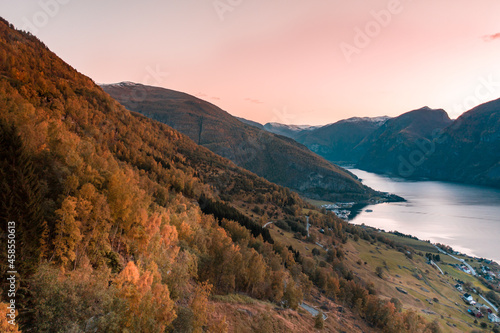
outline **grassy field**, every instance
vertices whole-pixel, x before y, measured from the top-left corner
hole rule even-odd
[[[474,324],[474,318],[467,313],[468,306],[460,298],[462,293],[455,289],[456,279],[471,283],[478,289],[487,290],[477,279],[447,264],[450,263],[454,264],[459,262],[444,254],[440,255],[442,262],[438,264],[443,271],[448,274],[443,275],[434,267],[426,263],[425,253],[438,253],[437,249],[429,243],[404,237],[400,237],[392,234],[382,233],[388,238],[398,243],[412,247],[418,252],[422,252],[424,256],[414,254],[412,259],[380,242],[373,244],[361,239],[356,242],[351,240],[346,246],[348,260],[356,275],[365,280],[373,282],[381,297],[389,299],[394,297],[399,299],[404,304],[404,308],[414,310],[431,321],[437,320],[444,332],[469,332],[475,329],[480,329],[479,325]],[[377,276],[376,271],[377,267],[382,267],[383,277]],[[478,324],[484,322],[491,326],[487,318],[482,318]],[[407,294],[397,291],[396,286],[408,293]]]
[[[396,250],[384,243],[380,242],[371,243],[362,239],[355,241],[352,237],[344,246],[346,261],[355,275],[363,280],[374,284],[379,297],[387,299],[396,298],[402,302],[405,310],[413,310],[430,321],[437,320],[444,332],[470,332],[474,330],[481,330],[480,323],[486,323],[490,329],[492,325],[487,318],[479,319],[477,324],[474,323],[475,318],[466,312],[469,306],[460,298],[464,294],[455,288],[458,280],[471,283],[473,288],[484,293],[488,290],[478,279],[454,267],[459,261],[439,252],[431,243],[389,233],[381,232],[379,234],[401,246],[411,247],[415,250],[412,256]],[[286,245],[290,245],[304,255],[312,257],[312,250],[317,247],[323,255],[325,252],[320,246],[300,240],[294,238],[294,233],[284,231],[272,224],[270,228],[270,233],[275,240]],[[441,274],[438,269],[426,262],[425,253],[439,254],[441,259],[437,264],[446,274]],[[465,259],[475,268],[480,268],[480,262],[470,257],[457,255],[456,258]],[[316,227],[312,227],[310,233],[315,235],[320,243],[327,244],[321,240],[325,237],[319,233]],[[382,271],[382,279],[376,274],[377,267]],[[473,293],[474,298],[478,300],[478,296]],[[492,330],[483,330],[487,332]]]
[[[271,235],[273,239],[288,246],[291,245],[294,249],[299,251],[302,254],[308,256],[312,256],[312,250],[315,248],[322,250],[319,246],[314,244],[310,243],[294,238],[294,234],[290,232],[284,231],[272,224],[269,228]]]
[[[305,201],[317,207],[322,207],[320,206],[334,204],[333,202],[324,201],[320,200],[316,200],[307,198],[303,198]]]
[[[437,263],[442,270],[455,280],[459,280],[472,283],[475,288],[482,291],[485,293],[489,291],[479,280],[455,267],[449,266],[452,265],[461,264],[460,262],[453,258],[438,251],[433,245],[427,242],[399,236],[391,233],[381,233],[387,238],[401,244],[409,246],[420,252],[425,253],[439,254],[441,260]],[[492,268],[496,265],[487,265],[478,261],[477,259],[464,255],[452,255],[457,258],[465,260],[477,271],[479,271],[481,264]]]

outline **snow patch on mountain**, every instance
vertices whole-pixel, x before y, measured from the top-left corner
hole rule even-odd
[[[344,123],[350,123],[363,122],[382,123],[386,122],[387,120],[391,118],[392,117],[386,116],[381,116],[377,117],[354,117],[339,121],[339,123],[343,122]]]

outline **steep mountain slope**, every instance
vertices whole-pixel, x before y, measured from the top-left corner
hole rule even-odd
[[[296,311],[305,297],[329,313],[327,321],[317,320],[328,331],[346,330],[356,332],[384,329],[388,332],[417,332],[414,327],[428,327],[424,318],[411,311],[397,312],[393,302],[378,297],[370,284],[360,279],[345,264],[344,244],[355,236],[377,243],[376,239],[330,214],[321,213],[287,189],[271,183],[200,146],[168,126],[127,110],[87,78],[66,64],[32,35],[16,30],[4,20],[0,20],[0,247],[7,249],[7,221],[16,221],[16,269],[16,322],[24,332],[203,332],[225,332],[244,327],[244,332],[311,331],[315,321],[313,317]],[[282,222],[284,228],[297,230],[287,243],[274,240],[262,225],[270,215]],[[3,292],[0,297],[1,329],[17,333],[17,325],[6,325],[10,296]],[[0,251],[1,290],[7,290],[7,251]],[[304,213],[309,215],[311,237],[302,236],[305,224]],[[317,251],[293,249],[306,244]],[[321,235],[322,247],[313,242]]]
[[[267,181],[198,145],[170,127],[129,111],[112,99],[90,80],[62,61],[33,36],[13,29],[6,21],[0,20],[0,199],[1,247],[7,248],[7,221],[16,221],[16,267],[19,272],[16,298],[17,322],[25,332],[97,331],[102,332],[153,332],[201,330],[216,325],[222,333],[227,323],[211,310],[208,297],[212,292],[224,295],[238,291],[262,299],[268,297],[260,293],[266,289],[282,300],[282,285],[290,276],[282,260],[273,250],[273,240],[257,221],[239,211],[234,202],[250,204],[265,195],[267,212],[290,217],[288,212],[300,211],[303,203],[297,195]],[[7,252],[0,252],[2,290],[6,290]],[[2,292],[0,310],[4,315],[9,298]],[[283,247],[282,254],[293,259],[293,253]],[[277,283],[270,289],[271,275],[276,275]],[[248,269],[259,274],[247,280]],[[272,270],[268,267],[268,259],[274,262]]]
[[[423,150],[427,158],[424,164],[414,163],[409,166],[409,171],[413,171],[413,176],[483,185],[500,187],[500,99],[478,106],[465,113],[457,119],[449,126],[438,133],[432,145]]]
[[[260,124],[260,123],[243,118],[239,117],[236,117],[238,120],[246,124],[257,128],[262,130],[264,129],[264,125]]]
[[[441,109],[437,110],[426,107],[405,113],[398,117],[387,120],[380,128],[367,137],[355,147],[354,152],[361,152],[362,156],[356,167],[372,172],[383,173],[398,175],[405,177],[406,166],[404,163],[404,158],[413,158],[413,152],[419,150],[421,146],[428,144],[433,141],[434,137],[441,130],[451,124],[452,122],[445,111]]]
[[[342,163],[355,163],[367,152],[361,149],[355,150],[353,149],[365,138],[370,135],[387,121],[390,117],[377,117],[375,118],[352,118],[339,121],[335,123],[314,129],[310,131],[304,131],[298,134],[295,139],[306,146],[312,151],[330,161]]]
[[[311,198],[327,200],[365,200],[375,194],[372,190],[364,186],[351,174],[345,170],[330,163],[309,151],[306,147],[297,143],[291,139],[273,134],[245,124],[216,106],[187,94],[167,89],[128,83],[111,85],[103,85],[103,89],[127,108],[140,113],[152,119],[162,122],[187,135],[197,143],[249,170],[275,183],[285,186]]]

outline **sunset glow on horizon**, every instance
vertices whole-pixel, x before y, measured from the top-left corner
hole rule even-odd
[[[500,2],[493,0],[474,1],[454,0],[435,1],[427,0],[326,1],[318,0],[227,0],[109,1],[47,0],[15,2],[0,0],[1,15],[19,29],[29,30],[66,62],[98,83],[136,82],[185,92],[206,100],[234,115],[263,123],[275,121],[279,123],[320,125],[355,116],[393,116],[425,106],[445,109],[453,119],[471,107],[500,97]]]

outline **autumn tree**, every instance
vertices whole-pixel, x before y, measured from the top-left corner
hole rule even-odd
[[[264,261],[259,253],[253,249],[246,249],[242,259],[246,266],[245,270],[242,273],[240,280],[245,281],[246,287],[246,291],[253,295],[263,294],[262,284],[266,276],[266,272],[268,268]]]
[[[106,197],[97,190],[93,184],[87,183],[81,187],[77,194],[76,212],[79,220],[82,239],[78,247],[77,259],[82,256],[87,256],[95,266],[103,263],[103,255],[109,252],[111,248],[109,241],[110,223],[110,212]]]
[[[314,317],[315,321],[315,323],[314,327],[317,329],[323,329],[324,327],[324,323],[323,314],[320,310],[317,315]]]
[[[329,297],[335,300],[338,296],[340,293],[340,284],[338,278],[335,277],[330,274],[327,279],[327,281],[325,289],[327,297]]]
[[[203,328],[207,326],[209,309],[208,298],[211,292],[212,286],[206,282],[204,282],[197,285],[195,290],[193,299],[191,302],[190,308],[194,316],[193,325],[193,333],[201,333],[205,330]]]
[[[161,277],[158,272],[156,264],[152,263],[149,268],[141,271],[131,260],[124,269],[116,278],[114,282],[118,291],[117,297],[125,302],[125,306],[121,308],[119,315],[118,327],[125,328],[134,332],[155,332],[162,333],[171,322],[175,319],[176,315],[173,302],[170,298],[168,287],[161,282]]]
[[[196,256],[188,251],[185,250],[180,252],[175,261],[165,275],[167,276],[166,280],[170,291],[171,289],[171,297],[174,301],[180,298],[185,298],[190,292],[190,281],[198,276],[198,264]]]
[[[35,275],[30,279],[31,291],[34,299],[33,320],[25,324],[23,330],[35,332],[59,332],[68,330],[81,331],[89,324],[95,329],[113,316],[115,312],[113,308],[114,298],[114,288],[109,286],[110,270],[104,267],[95,270],[89,265],[83,265],[75,270],[63,274],[57,266],[45,263],[41,265]],[[89,322],[89,318],[101,319]]]
[[[0,303],[0,332],[9,333],[18,333],[22,332],[19,329],[18,325],[15,321],[14,319],[13,324],[9,323],[9,320],[13,320],[8,316],[12,314],[11,313],[7,303]],[[13,315],[16,316],[18,315],[17,310],[16,310]]]
[[[115,224],[111,236],[111,242],[118,252],[122,251],[137,251],[145,241],[147,243],[147,237],[145,227],[148,218],[147,209],[150,203],[150,198],[137,184],[137,180],[131,170],[125,168],[125,171],[120,170],[113,173],[108,180],[108,201],[111,213],[111,217]]]
[[[303,296],[302,292],[299,286],[297,286],[295,282],[291,279],[290,279],[286,285],[283,297],[283,302],[286,308],[287,307],[296,310],[302,302]]]
[[[236,287],[236,278],[241,274],[242,256],[240,252],[240,247],[234,244],[231,239],[222,228],[215,227],[208,230],[208,234],[205,239],[206,243],[206,254],[201,257],[200,266],[200,273],[199,277],[203,280],[208,280],[214,287],[218,291],[225,293],[233,292]]]
[[[77,199],[70,196],[63,201],[60,209],[56,210],[57,219],[55,228],[54,249],[54,256],[57,261],[61,263],[64,268],[68,263],[73,262],[76,258],[76,248],[82,238],[80,230],[80,222],[76,219],[77,215],[76,209]]]
[[[269,299],[277,303],[278,303],[282,300],[284,293],[284,284],[285,272],[282,270],[277,270],[279,271],[275,271],[271,272],[270,277],[270,282],[268,296]]]

